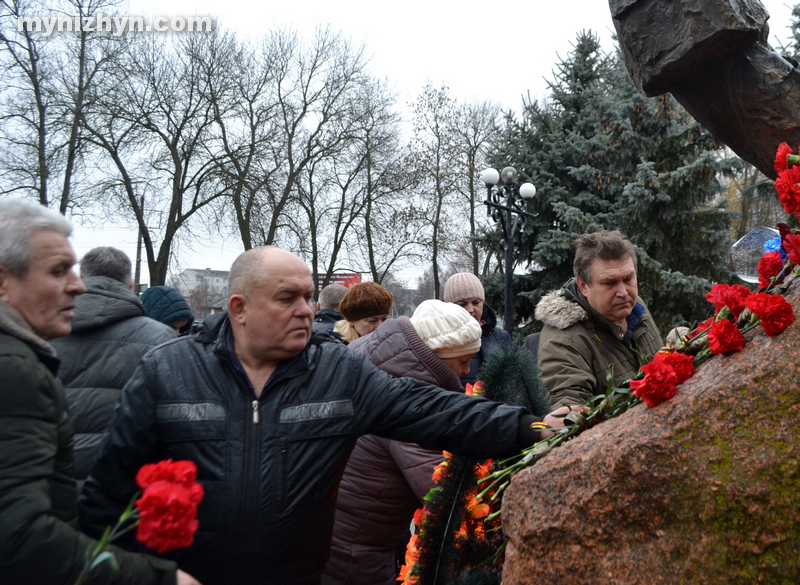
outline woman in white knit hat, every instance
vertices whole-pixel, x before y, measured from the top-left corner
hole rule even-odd
[[[421,506],[422,499],[433,486],[432,473],[442,458],[442,451],[431,451],[412,443],[405,443],[368,435],[359,439],[352,453],[339,488],[331,553],[322,583],[326,585],[395,583],[396,574],[394,551],[404,540],[414,511]],[[371,335],[350,343],[350,348],[367,356],[373,364],[396,377],[404,376],[426,381],[455,392],[463,391],[458,377],[469,371],[470,358],[480,349],[481,329],[477,322],[461,306],[430,299],[420,304],[411,318],[405,317],[386,321]]]

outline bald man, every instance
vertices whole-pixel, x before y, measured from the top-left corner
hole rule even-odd
[[[134,478],[142,464],[165,458],[194,460],[205,491],[194,545],[168,555],[206,585],[248,584],[310,585],[319,583],[330,545],[337,488],[351,450],[360,434],[373,434],[401,441],[410,441],[478,458],[510,456],[539,439],[540,420],[519,408],[451,392],[411,379],[391,377],[343,345],[311,340],[313,282],[307,265],[295,255],[274,247],[263,247],[244,252],[231,266],[228,311],[205,320],[201,332],[161,345],[146,356],[124,391],[80,500],[82,529],[96,535],[119,516],[137,489]],[[563,419],[552,416],[544,422],[556,427]]]

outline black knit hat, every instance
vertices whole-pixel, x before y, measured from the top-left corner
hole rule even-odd
[[[339,305],[339,310],[347,321],[354,322],[369,317],[390,314],[393,299],[393,295],[380,285],[372,282],[364,282],[353,285],[344,296]]]

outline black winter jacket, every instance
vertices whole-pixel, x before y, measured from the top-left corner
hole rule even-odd
[[[512,344],[512,339],[510,334],[506,331],[497,327],[497,319],[495,314],[489,306],[484,304],[481,321],[482,336],[481,339],[481,348],[470,361],[470,372],[460,377],[462,385],[473,384],[477,381],[480,369],[485,361],[502,346]]]
[[[316,333],[322,333],[326,332],[331,328],[331,324],[334,324],[344,318],[338,311],[327,309],[323,309],[316,312],[312,326],[312,330]]]
[[[0,583],[26,585],[73,585],[84,566],[87,552],[97,546],[95,541],[78,532],[75,483],[72,464],[72,430],[66,408],[63,386],[55,376],[59,363],[51,346],[36,336],[21,316],[0,300]],[[127,553],[112,546],[107,549],[114,553],[120,569],[114,573],[107,562],[91,573],[85,584],[174,585],[176,566],[168,561]]]
[[[337,487],[349,455],[359,435],[371,433],[481,458],[517,454],[527,417],[523,409],[446,391],[408,378],[393,378],[341,344],[312,342],[299,355],[280,364],[258,399],[245,375],[234,365],[227,313],[206,319],[201,333],[169,342],[150,352],[123,391],[118,408],[104,438],[97,461],[80,499],[81,527],[91,534],[98,534],[122,510],[136,489],[134,476],[142,464],[168,458],[193,460],[198,466],[198,479],[206,491],[199,510],[199,528],[192,546],[169,555],[205,585],[318,584],[330,544]]]
[[[145,353],[157,345],[175,338],[177,333],[169,326],[144,316],[144,306],[132,291],[119,281],[101,276],[84,278],[87,292],[77,298],[71,335],[51,341],[61,361],[59,376],[65,387],[70,416],[75,432],[74,456],[76,477],[83,481],[88,475],[104,430],[112,416],[121,390],[130,378]]]

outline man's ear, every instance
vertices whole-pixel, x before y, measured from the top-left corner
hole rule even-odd
[[[234,323],[243,324],[245,319],[245,312],[247,300],[245,296],[239,293],[232,295],[228,298],[228,307],[229,317]]]
[[[581,279],[576,277],[576,282],[578,286],[580,292],[585,296],[587,295],[589,285],[584,281]]]
[[[8,279],[12,276],[10,272],[2,265],[0,265],[0,299],[5,300],[5,296],[7,292],[8,283]]]

